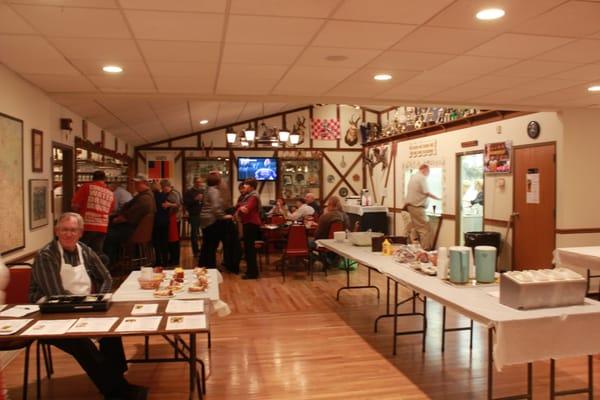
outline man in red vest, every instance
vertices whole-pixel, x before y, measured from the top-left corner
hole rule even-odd
[[[93,181],[84,184],[75,194],[72,201],[72,210],[83,216],[84,222],[84,233],[80,241],[91,247],[98,255],[101,255],[104,242],[108,228],[109,216],[115,208],[114,194],[105,183],[106,177],[104,172],[99,170],[93,173]]]

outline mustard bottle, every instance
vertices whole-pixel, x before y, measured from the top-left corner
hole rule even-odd
[[[392,255],[393,252],[391,243],[389,242],[387,238],[383,241],[382,246],[382,251],[383,255]]]

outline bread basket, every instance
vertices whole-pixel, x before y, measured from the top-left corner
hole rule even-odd
[[[146,279],[138,278],[138,281],[141,289],[148,290],[154,290],[158,289],[163,279],[162,278],[158,279],[152,279],[148,280]]]

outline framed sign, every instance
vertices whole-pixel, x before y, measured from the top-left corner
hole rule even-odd
[[[507,141],[503,142],[489,143],[485,145],[484,158],[484,172],[489,174],[494,173],[511,173],[512,142],[513,141]]]
[[[32,129],[32,172],[43,172],[43,132],[36,129]]]
[[[4,228],[0,230],[0,255],[25,247],[24,196],[24,171],[23,157],[24,159],[23,121],[0,113],[0,147],[2,151],[2,157],[0,157],[0,179],[4,193],[11,193],[6,196],[0,196],[0,219]]]
[[[33,179],[29,181],[29,204],[30,226],[30,231],[39,228],[48,224],[48,217],[49,179]]]

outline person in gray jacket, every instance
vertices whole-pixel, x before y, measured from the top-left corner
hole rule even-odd
[[[200,253],[199,262],[200,266],[216,268],[217,264],[216,259],[216,252],[219,242],[223,240],[224,228],[224,222],[233,217],[225,213],[222,195],[219,189],[219,185],[221,181],[221,177],[216,174],[209,174],[206,181],[207,189],[203,199],[202,207],[200,213],[200,227],[202,228],[203,238]]]

